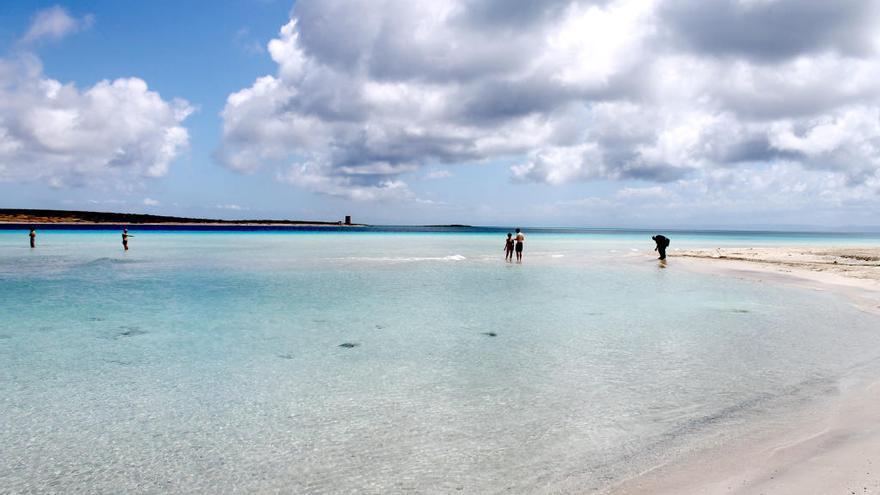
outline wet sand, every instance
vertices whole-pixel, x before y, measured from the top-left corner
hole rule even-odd
[[[684,264],[686,268],[731,276],[736,276],[770,282],[777,282],[840,293],[851,299],[862,309],[880,313],[880,248],[866,247],[755,247],[751,248],[724,248],[674,251],[669,256],[671,261]]]
[[[880,381],[865,387],[858,387],[842,395],[830,412],[799,418],[795,425],[784,431],[758,432],[725,445],[694,453],[686,459],[669,465],[659,466],[614,488],[610,493],[667,495],[674,494],[750,494],[808,495],[841,494],[880,494],[880,420],[877,413],[880,407]]]
[[[812,411],[793,412],[792,422],[786,427],[768,431],[757,431],[731,442],[691,454],[686,458],[670,464],[657,466],[611,489],[610,494],[778,494],[782,495],[837,494],[880,494],[880,376],[875,379],[848,387],[830,400],[828,406]],[[706,273],[747,278],[770,283],[780,283],[839,293],[849,298],[861,309],[880,314],[880,248],[755,247],[672,251],[669,263]]]

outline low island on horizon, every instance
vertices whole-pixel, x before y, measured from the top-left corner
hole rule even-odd
[[[347,215],[340,221],[330,221],[275,219],[223,219],[199,218],[133,213],[46,209],[0,208],[0,228],[10,228],[51,227],[56,228],[93,226],[107,228],[115,226],[139,226],[155,228],[208,228],[241,227],[269,228],[278,227],[305,228],[354,228],[375,227],[375,225],[351,222],[351,215]],[[431,228],[473,228],[473,225],[461,224],[448,224],[416,225],[408,227]]]
[[[365,227],[367,224],[351,223],[349,215],[343,220],[337,222],[304,220],[250,219],[237,220],[197,218],[131,213],[43,209],[6,209],[0,208],[0,225],[4,224],[23,225],[27,224],[38,225],[116,225],[179,226],[197,225],[210,226],[288,226],[311,227]]]

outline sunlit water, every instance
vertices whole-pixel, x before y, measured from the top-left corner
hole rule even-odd
[[[28,249],[25,231],[0,232],[0,492],[112,493],[143,492],[463,493],[589,491],[603,488],[646,467],[759,425],[784,421],[786,412],[834,391],[842,379],[877,366],[880,349],[878,320],[833,295],[731,278],[711,277],[677,269],[674,258],[664,270],[653,260],[651,239],[642,233],[528,235],[523,265],[503,263],[503,238],[495,234],[186,233],[134,232],[129,253],[122,253],[117,232],[40,232],[37,250]],[[674,235],[672,248],[738,244],[827,242],[826,238]]]

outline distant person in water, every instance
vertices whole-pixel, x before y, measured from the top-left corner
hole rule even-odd
[[[515,240],[515,246],[516,258],[518,262],[521,262],[522,260],[523,245],[525,237],[519,228],[514,229],[516,233]]]
[[[670,243],[670,239],[662,235],[656,235],[652,237],[656,244],[655,251],[658,251],[659,255],[659,260],[666,260],[666,249]]]
[[[507,236],[505,244],[505,261],[512,261],[514,253],[514,241],[511,233],[507,233]]]
[[[35,245],[36,233],[34,228],[31,228],[29,233],[30,245],[31,248],[35,248]]]
[[[128,234],[128,233],[127,229],[123,229],[122,236],[122,244],[126,252],[129,248],[128,247],[128,241],[129,237],[135,237],[132,235]]]

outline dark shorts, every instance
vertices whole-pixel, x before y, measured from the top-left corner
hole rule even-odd
[[[515,250],[519,253],[523,251],[523,242],[517,242],[515,246]]]

